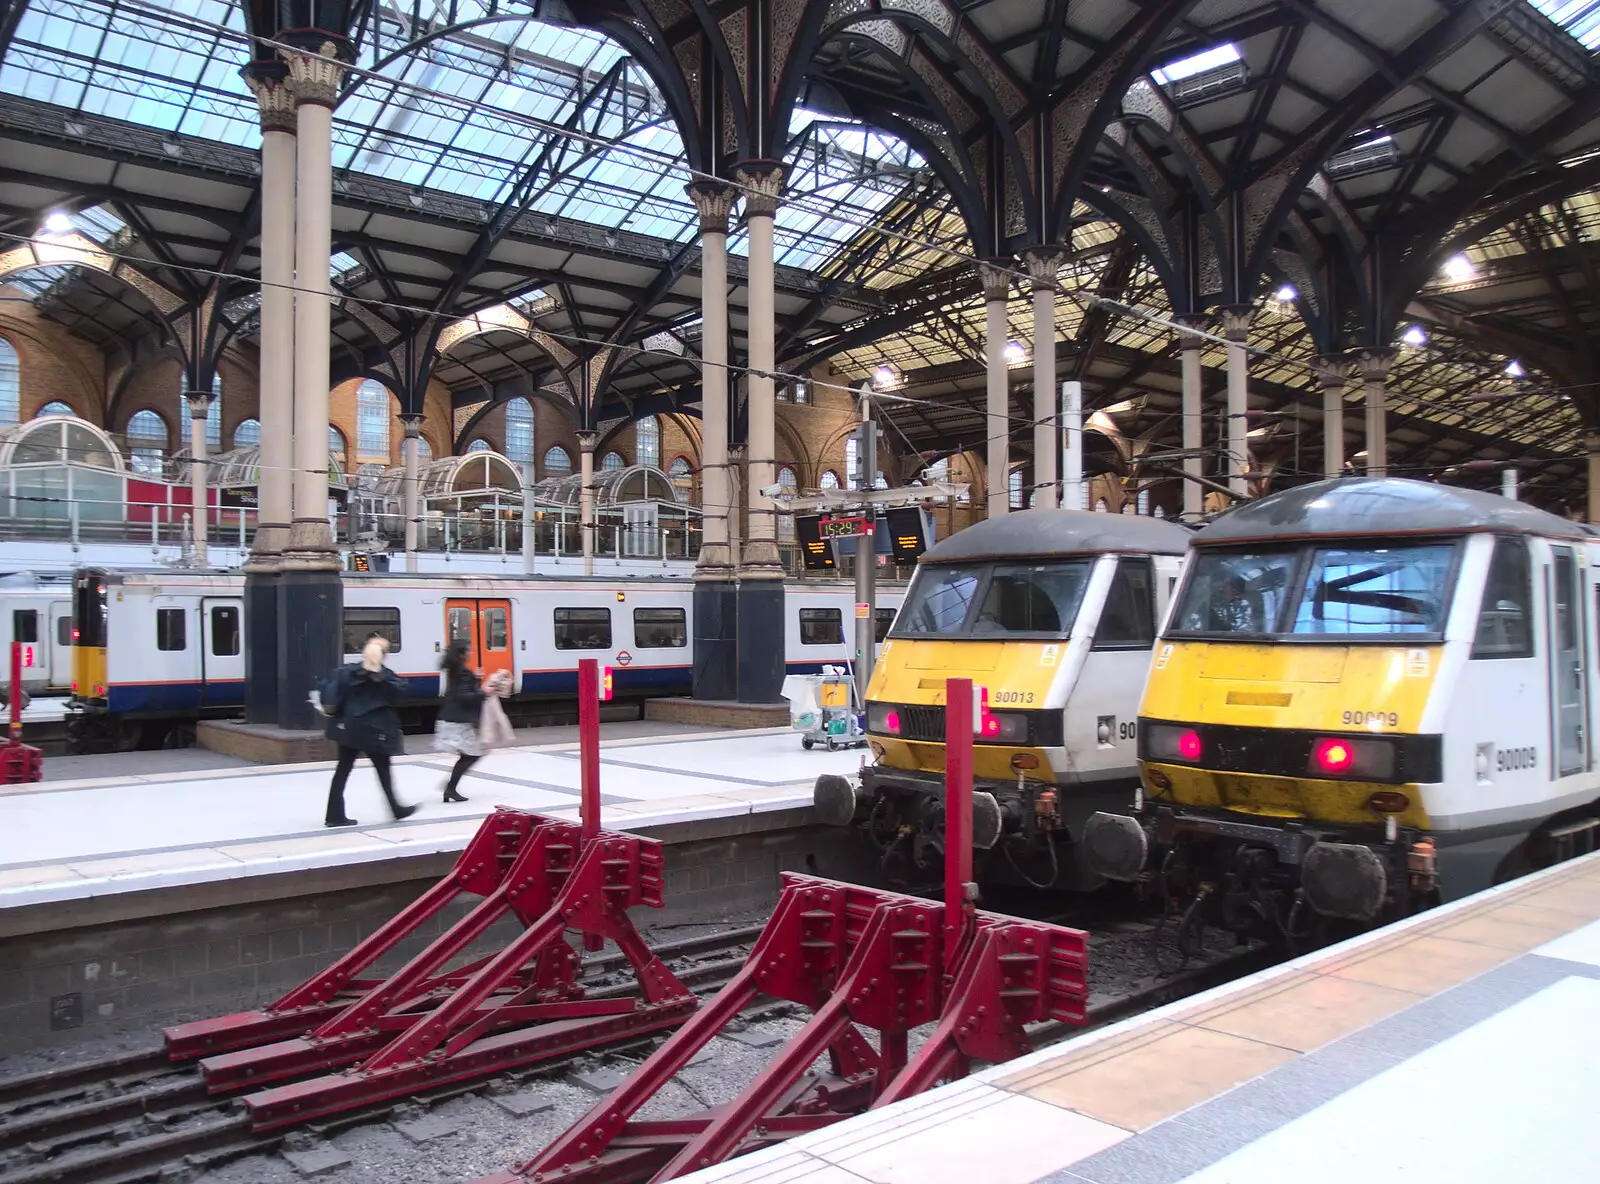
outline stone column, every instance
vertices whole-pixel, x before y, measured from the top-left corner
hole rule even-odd
[[[777,547],[774,501],[762,491],[775,482],[775,311],[774,219],[783,183],[783,167],[770,161],[741,166],[737,175],[744,192],[749,241],[747,423],[747,539],[740,568],[740,579],[782,579],[783,573]]]
[[[1325,479],[1336,479],[1342,475],[1344,462],[1344,397],[1349,377],[1349,360],[1342,355],[1324,355],[1313,360],[1312,369],[1321,387],[1323,420],[1323,467]]]
[[[406,572],[417,572],[421,519],[418,483],[421,438],[420,425],[424,416],[412,413],[403,413],[400,417],[403,426],[402,457],[404,472],[402,479],[402,495],[405,531]]]
[[[1055,303],[1057,288],[1056,276],[1066,253],[1054,246],[1030,249],[1024,256],[1032,284],[1033,338],[1033,483],[1036,506],[1054,508],[1060,504],[1057,485],[1058,459],[1061,448],[1056,372]]]
[[[190,438],[191,520],[194,558],[197,566],[208,566],[208,506],[207,419],[214,396],[210,391],[188,391],[185,396],[188,404],[190,420]]]
[[[295,194],[297,116],[286,64],[274,59],[247,65],[244,74],[258,101],[262,131],[258,415],[261,427],[257,475],[257,525],[245,579],[244,602],[245,642],[245,720],[253,724],[277,723],[280,680],[278,664],[279,568],[292,520]]]
[[[737,698],[737,604],[730,522],[734,507],[729,461],[730,376],[728,371],[727,248],[729,216],[739,193],[729,185],[699,181],[687,187],[700,217],[702,332],[701,471],[702,545],[695,572],[694,609],[693,696],[700,699],[729,700]]]
[[[584,574],[591,577],[594,573],[594,560],[597,540],[596,535],[597,530],[594,495],[594,454],[597,441],[597,433],[590,431],[578,431],[577,436],[580,454],[580,533],[584,563]]]
[[[736,176],[744,192],[749,241],[747,419],[745,482],[747,519],[739,571],[737,615],[737,692],[739,701],[750,703],[778,703],[787,661],[779,639],[784,635],[784,576],[776,541],[775,503],[764,491],[775,483],[775,402],[774,221],[785,175],[780,163],[759,160],[741,165]]]
[[[1193,334],[1179,334],[1181,370],[1181,446],[1186,455],[1181,464],[1185,477],[1183,484],[1182,513],[1183,520],[1192,523],[1200,521],[1204,514],[1204,487],[1198,479],[1204,475],[1204,424],[1202,356],[1206,340]],[[1207,318],[1199,316],[1176,317],[1178,323],[1197,329],[1204,327]]]
[[[1224,335],[1227,339],[1226,465],[1227,483],[1237,502],[1248,496],[1248,480],[1244,475],[1251,467],[1248,445],[1248,361],[1245,347],[1252,309],[1247,305],[1234,305],[1221,309]]]
[[[523,574],[532,575],[535,570],[537,523],[537,511],[535,498],[536,472],[534,457],[530,456],[528,460],[519,466],[522,480],[522,523],[521,550]]]
[[[1001,266],[979,263],[979,274],[983,287],[986,311],[986,416],[987,516],[994,517],[1007,513],[1009,508],[1008,466],[1009,462],[1009,378],[1004,350],[1008,342],[1007,309],[1011,276]]]
[[[1600,434],[1588,434],[1586,438],[1587,466],[1587,521],[1592,524],[1600,524]]]
[[[301,48],[286,52],[291,87],[296,101],[296,208],[295,225],[293,518],[283,558],[279,605],[279,725],[289,729],[311,729],[321,724],[306,696],[343,657],[341,563],[328,518],[331,209],[332,205],[331,120],[345,63],[353,59],[353,47],[346,40],[311,29],[290,38]]]
[[[1363,384],[1365,415],[1365,437],[1367,453],[1367,475],[1375,477],[1387,476],[1386,382],[1394,357],[1394,351],[1386,348],[1360,350],[1357,359]]]

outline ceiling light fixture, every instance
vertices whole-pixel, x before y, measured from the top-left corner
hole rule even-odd
[[[1006,361],[1010,364],[1019,363],[1025,359],[1027,350],[1020,342],[1010,341],[1004,347],[1003,354]]]
[[[1476,269],[1472,262],[1463,254],[1457,254],[1447,259],[1442,266],[1442,271],[1446,279],[1454,283],[1461,283],[1469,281],[1476,277]]]
[[[873,373],[872,380],[873,384],[881,390],[894,384],[897,377],[896,372],[889,366],[883,365],[876,368]]]
[[[1292,285],[1284,284],[1275,291],[1273,296],[1274,300],[1280,303],[1293,303],[1298,297],[1298,292]]]
[[[1401,338],[1402,342],[1413,347],[1418,347],[1428,344],[1428,335],[1420,325],[1414,324],[1406,329]]]
[[[60,211],[56,211],[49,214],[45,221],[43,229],[44,233],[58,235],[70,233],[73,229],[73,224],[68,214]]]
[[[1504,374],[1514,379],[1519,379],[1526,376],[1526,371],[1517,359],[1512,359],[1504,369]]]

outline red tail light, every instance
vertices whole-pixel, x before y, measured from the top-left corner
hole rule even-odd
[[[982,717],[981,732],[985,737],[994,737],[999,735],[1001,730],[1001,723],[995,716],[985,711]]]
[[[1324,738],[1315,742],[1312,753],[1313,768],[1329,774],[1342,774],[1351,770],[1355,762],[1355,752],[1349,741],[1335,738]]]
[[[897,735],[900,733],[901,723],[899,714],[897,710],[891,709],[885,714],[884,721],[886,730],[891,734]]]
[[[1203,750],[1202,740],[1198,732],[1193,729],[1188,729],[1179,736],[1177,742],[1177,748],[1178,754],[1183,760],[1192,762],[1197,761],[1201,758]]]
[[[79,630],[76,628],[71,629],[71,639],[74,643],[78,641],[80,636]]]

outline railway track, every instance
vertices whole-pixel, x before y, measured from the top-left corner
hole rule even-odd
[[[232,1097],[207,1094],[198,1064],[174,1065],[158,1049],[0,1080],[0,1179],[9,1184],[135,1184],[180,1179],[249,1155],[272,1151],[294,1137],[294,1131],[256,1134]],[[738,970],[762,926],[748,926],[653,946],[686,986],[705,996],[721,988]],[[388,1118],[400,1107],[418,1100],[431,1104],[485,1088],[484,1080],[420,1091],[411,1098],[357,1110],[307,1127],[316,1134],[328,1134]],[[620,998],[635,992],[634,984],[611,984],[607,979],[628,964],[619,953],[585,958],[582,978],[592,999]],[[514,1081],[547,1077],[576,1058],[560,1058],[497,1077]],[[652,1046],[652,1037],[643,1036],[611,1046],[611,1052]]]

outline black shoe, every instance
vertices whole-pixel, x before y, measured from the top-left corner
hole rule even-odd
[[[349,827],[359,825],[358,821],[347,817],[335,819],[325,819],[325,826],[330,828]]]
[[[395,812],[395,821],[401,821],[417,813],[421,806],[417,805],[400,806]]]
[[[443,801],[446,803],[466,803],[469,799],[454,790],[448,789],[444,792]]]

